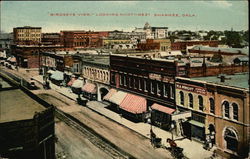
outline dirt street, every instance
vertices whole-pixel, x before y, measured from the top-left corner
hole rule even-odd
[[[172,158],[169,151],[160,148],[155,150],[151,145],[149,139],[148,139],[129,129],[116,123],[105,117],[100,115],[85,107],[80,106],[74,101],[64,96],[53,90],[46,90],[42,89],[32,91],[43,99],[57,107],[65,112],[70,114],[82,122],[87,125],[120,148],[133,156],[137,158],[144,159],[161,159]],[[59,138],[59,144],[57,144],[57,152],[59,153],[63,150],[66,155],[70,155],[74,158],[80,154],[84,154],[82,158],[90,158],[94,156],[97,158],[104,158],[109,157],[104,155],[100,152],[87,143],[86,139],[82,136],[80,134],[75,136],[74,133],[78,133],[74,130],[70,130],[70,128],[66,128],[65,124],[57,123],[56,126],[56,134]],[[13,72],[17,75],[24,77],[24,75],[26,80],[33,76],[23,70],[18,72],[12,70],[7,72]],[[92,150],[87,153],[87,150],[80,150],[86,147]],[[72,147],[68,146],[64,147],[63,145],[71,145],[72,143]],[[82,141],[80,142],[74,142],[76,141]]]

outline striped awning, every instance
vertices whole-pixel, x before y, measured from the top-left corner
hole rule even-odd
[[[74,77],[73,76],[69,82],[68,82],[67,86],[72,86],[73,82],[77,79]]]
[[[16,62],[16,57],[11,57],[10,62]]]
[[[128,94],[122,91],[119,91],[117,92],[112,96],[110,97],[109,101],[115,104],[120,105],[120,104],[124,99],[126,96]]]
[[[161,104],[154,103],[151,107],[152,109],[157,110],[164,113],[170,114],[171,115],[174,111],[175,113],[175,109],[160,105]]]
[[[82,91],[89,93],[95,94],[96,92],[96,86],[94,84],[90,83],[86,83],[82,88]]]
[[[120,106],[120,108],[124,110],[135,114],[139,114],[143,113],[147,111],[147,103],[145,98],[143,97],[142,97],[135,95],[131,94],[127,94],[127,95],[121,103]]]
[[[104,100],[108,100],[118,91],[116,90],[112,88],[112,89],[109,90],[108,94],[106,94],[103,98]]]

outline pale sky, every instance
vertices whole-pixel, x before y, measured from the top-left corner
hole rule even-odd
[[[8,32],[12,32],[14,27],[31,26],[42,27],[42,32],[60,32],[60,30],[88,30],[103,31],[118,30],[131,31],[136,27],[143,27],[146,22],[153,26],[169,27],[169,30],[183,30],[181,29],[197,31],[198,30],[231,30],[232,27],[235,30],[248,30],[248,1],[244,0],[240,1],[228,1],[224,0],[220,1],[212,1],[204,0],[194,1],[188,0],[190,1],[72,1],[12,1],[0,1],[1,7],[1,30]],[[145,16],[95,16],[100,13],[117,14],[126,14],[130,13],[137,14],[142,13],[151,15]],[[55,13],[62,13],[75,14],[75,16],[50,16]],[[155,16],[155,14],[178,14],[180,17],[170,16]],[[191,17],[183,17],[182,14],[195,15]],[[91,16],[82,16],[87,13]]]

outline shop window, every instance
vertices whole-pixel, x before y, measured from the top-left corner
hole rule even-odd
[[[193,96],[190,92],[188,95],[189,99],[189,107],[193,108]]]
[[[237,135],[234,130],[227,128],[225,131],[224,138],[226,142],[226,148],[232,151],[237,151],[238,145]]]
[[[233,110],[233,118],[234,120],[238,120],[238,105],[235,103],[232,104]]]
[[[198,96],[199,106],[199,110],[203,111],[204,107],[203,102],[203,97],[202,96]]]
[[[214,99],[212,98],[209,99],[210,105],[210,113],[213,113],[214,115],[215,111],[215,106]]]
[[[224,117],[229,118],[230,117],[229,108],[229,102],[225,101],[224,101],[222,105],[223,110],[224,112],[223,113]]]
[[[180,99],[180,104],[183,105],[184,105],[184,94],[181,90],[179,93]]]

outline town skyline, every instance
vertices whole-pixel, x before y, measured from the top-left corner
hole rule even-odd
[[[35,2],[1,1],[1,32],[12,32],[14,27],[33,26],[42,27],[43,32],[58,32],[61,30],[90,30],[99,31],[116,30],[131,31],[135,28],[142,28],[147,21],[152,26],[161,26],[168,27],[170,31],[179,30],[189,30],[193,31],[206,30],[215,30],[220,31],[233,29],[239,31],[244,30],[248,30],[248,1],[200,1],[184,2],[180,1],[176,2],[168,1],[167,2],[157,1],[153,2],[149,1],[142,2],[138,1],[119,1],[116,3],[103,1],[99,2],[94,1],[90,2],[45,2],[37,1]]]

